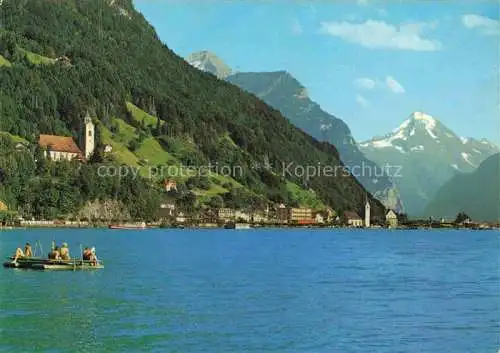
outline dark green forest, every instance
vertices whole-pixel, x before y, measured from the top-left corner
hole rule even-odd
[[[314,177],[306,181],[303,177],[282,175],[282,164],[292,162],[296,165],[342,165],[336,148],[328,143],[318,141],[293,126],[279,113],[254,96],[235,86],[193,68],[160,41],[155,31],[134,8],[130,0],[112,2],[103,0],[4,0],[0,9],[0,130],[25,138],[34,146],[40,133],[72,136],[77,140],[82,118],[88,110],[106,129],[117,131],[112,119],[119,118],[134,125],[125,102],[130,102],[159,119],[155,127],[136,126],[141,133],[139,144],[145,137],[154,137],[168,152],[172,138],[194,141],[195,149],[188,159],[192,162],[242,166],[244,172],[235,179],[250,193],[273,202],[291,202],[286,180],[316,192],[324,203],[338,210],[362,210],[367,193],[352,176]],[[3,137],[1,144],[0,166],[3,174],[0,195],[12,209],[20,210],[27,215],[46,217],[74,214],[88,202],[94,200],[116,200],[121,202],[132,217],[150,218],[159,201],[154,182],[140,178],[136,180],[97,179],[96,167],[105,161],[97,154],[88,164],[43,162],[35,148],[20,152]],[[369,195],[374,215],[381,215],[385,208]],[[229,204],[238,204],[231,195],[222,195]],[[255,168],[265,159],[272,168]],[[138,146],[128,146],[132,151]]]

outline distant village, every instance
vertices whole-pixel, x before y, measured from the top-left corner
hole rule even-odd
[[[226,226],[228,227],[249,224],[256,226],[324,226],[328,225],[333,226],[345,226],[357,228],[374,226],[371,223],[370,203],[366,200],[364,216],[364,219],[354,211],[347,211],[340,215],[336,211],[331,208],[321,209],[316,210],[312,208],[300,207],[289,207],[283,203],[279,204],[270,205],[264,210],[247,210],[235,209],[224,207],[216,209],[208,209],[197,215],[187,215],[185,211],[178,209],[175,199],[168,196],[165,196],[164,201],[160,206],[158,217],[163,224],[174,225],[196,224],[208,227]],[[389,211],[386,216],[385,222],[376,226],[398,227],[398,222],[397,216],[393,211]],[[175,180],[165,179],[163,185],[166,195],[177,188]]]
[[[393,210],[388,210],[383,218],[374,219],[371,214],[371,204],[366,200],[362,216],[353,210],[337,211],[331,208],[321,209],[316,209],[304,207],[291,207],[284,204],[269,204],[265,210],[246,210],[223,207],[219,208],[208,208],[196,211],[184,209],[178,205],[177,199],[170,195],[178,190],[176,180],[166,179],[161,184],[163,199],[157,212],[155,221],[149,224],[150,227],[191,227],[214,228],[218,227],[233,228],[266,227],[338,227],[361,228],[453,228],[458,226],[479,229],[488,229],[499,225],[482,224],[473,222],[467,215],[458,224],[456,220],[450,221],[442,220],[423,220],[409,221],[405,215],[398,214]],[[84,119],[82,133],[77,145],[72,137],[49,135],[40,135],[38,143],[44,151],[46,157],[54,161],[69,160],[78,160],[84,162],[91,156],[95,149],[95,127],[88,112]],[[0,227],[12,226],[31,227],[77,227],[104,226],[108,225],[101,219],[70,220],[27,220],[19,218],[9,220],[0,218]],[[113,149],[111,145],[105,145],[103,153],[107,154],[112,153]],[[8,211],[6,206],[0,199],[0,214]],[[22,143],[18,143],[15,148],[26,148]]]
[[[137,222],[115,223],[116,227],[120,225],[141,228],[184,228],[188,227],[197,228],[227,228],[231,229],[259,227],[295,227],[320,228],[324,227],[363,228],[414,229],[425,228],[453,228],[490,229],[498,227],[498,225],[473,222],[465,213],[460,220],[408,220],[404,215],[400,215],[392,210],[388,210],[383,219],[372,219],[370,203],[366,200],[363,217],[354,211],[345,211],[341,214],[330,208],[318,210],[304,207],[289,207],[284,204],[269,206],[264,210],[255,211],[235,209],[225,207],[194,212],[190,212],[179,207],[176,199],[168,195],[178,187],[174,180],[166,179],[162,182],[164,194],[163,201],[159,207],[155,221],[146,225],[144,222]],[[75,220],[71,221],[57,220],[19,220],[16,225],[23,227],[105,227],[111,225],[101,220]],[[0,211],[6,206],[0,203]]]

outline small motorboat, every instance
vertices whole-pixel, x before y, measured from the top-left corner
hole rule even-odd
[[[13,257],[11,257],[2,265],[6,268],[32,269],[35,270],[92,270],[105,268],[101,260],[94,261],[78,259],[62,260],[55,260],[35,257],[27,258],[18,258],[15,262]]]
[[[133,223],[117,224],[113,224],[109,225],[109,229],[131,230],[142,230],[147,228],[145,221],[140,223]]]

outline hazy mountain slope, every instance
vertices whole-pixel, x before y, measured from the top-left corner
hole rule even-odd
[[[286,71],[280,72],[246,73],[239,73],[229,76],[227,80],[254,94],[277,109],[295,125],[317,139],[331,143],[337,148],[344,164],[352,168],[356,166],[361,167],[366,166],[365,171],[356,175],[358,179],[366,188],[380,199],[387,202],[388,192],[393,186],[387,175],[374,163],[366,158],[360,151],[346,123],[321,109],[319,105],[309,98],[306,88],[297,80]],[[396,203],[395,199],[390,203]]]
[[[473,170],[486,158],[499,151],[498,147],[486,140],[479,140],[460,138],[452,131],[430,115],[420,112],[414,113],[397,128],[385,136],[376,138],[359,144],[361,149],[368,158],[380,164],[388,163],[394,166],[401,167],[401,177],[395,177],[394,180],[400,190],[407,212],[411,215],[420,216],[428,202],[432,199],[439,188],[457,172],[468,172]]]
[[[37,133],[76,134],[85,111],[91,110],[103,126],[111,131],[116,118],[138,125],[144,142],[153,137],[168,152],[184,141],[189,141],[191,151],[182,162],[191,165],[238,166],[243,172],[234,176],[236,181],[256,194],[273,201],[288,200],[287,182],[292,182],[314,191],[327,204],[337,209],[362,210],[367,191],[352,177],[340,175],[333,177],[312,177],[309,181],[299,175],[285,173],[284,164],[303,167],[321,165],[340,166],[338,152],[332,145],[319,142],[293,126],[279,112],[237,87],[194,68],[162,44],[154,30],[134,8],[130,0],[90,1],[60,0],[56,1],[36,0],[26,1],[4,0],[1,6],[3,17],[0,33],[0,52],[13,65],[0,67],[2,78],[0,82],[0,129],[35,141]],[[127,108],[126,100],[159,119],[156,127],[148,127],[146,123],[134,123]],[[372,200],[374,214],[383,214],[384,210],[381,204]],[[35,63],[27,57],[26,52],[39,54]],[[258,167],[268,160],[270,168]]]
[[[227,81],[237,85],[245,90],[254,94],[278,110],[296,126],[317,139],[331,143],[337,148],[344,164],[349,167],[364,168],[364,172],[355,175],[364,187],[385,203],[387,207],[401,209],[401,204],[397,190],[386,173],[374,163],[366,158],[360,151],[354,140],[348,127],[343,121],[323,111],[320,106],[308,97],[307,89],[297,80],[286,71],[274,72],[246,73],[236,73],[228,76],[224,73],[230,72],[229,67],[212,52],[202,51],[190,55],[186,60],[193,66],[203,71],[209,72],[221,78],[225,77]]]
[[[425,216],[441,217],[452,219],[460,212],[464,212],[474,220],[479,221],[487,221],[496,222],[500,221],[500,154],[496,154],[486,159],[474,172],[468,173],[458,173],[441,187],[427,207],[425,211]]]

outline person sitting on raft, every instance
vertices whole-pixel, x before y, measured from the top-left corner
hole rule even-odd
[[[91,250],[91,256],[90,260],[93,261],[94,264],[97,264],[97,260],[96,251],[95,247],[92,247]]]
[[[54,246],[56,247],[48,254],[48,258],[51,259],[56,260],[60,260],[61,258],[59,248],[58,246]]]
[[[33,256],[32,249],[32,248],[28,241],[25,246],[24,255],[26,257],[31,257]]]
[[[94,247],[91,249],[90,250],[87,246],[84,250],[82,255],[83,259],[83,260],[90,261],[91,261],[92,265],[97,265],[97,258],[95,252],[95,247]]]
[[[82,258],[83,256],[83,260],[87,260],[87,261],[91,259],[91,255],[92,255],[91,251],[87,246],[83,251]]]
[[[19,258],[23,258],[25,255],[22,250],[21,248],[17,248],[14,256],[14,260],[12,261],[16,262]]]
[[[63,243],[60,249],[60,256],[62,260],[70,260],[69,249],[67,243]]]

